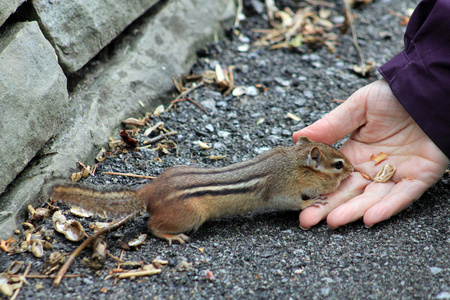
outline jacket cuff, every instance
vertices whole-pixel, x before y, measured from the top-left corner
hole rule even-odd
[[[379,71],[389,84],[394,94],[402,105],[420,127],[440,149],[450,159],[450,99],[441,86],[439,76],[444,77],[449,76],[448,71],[441,70],[449,67],[448,63],[431,60],[427,60],[423,61],[414,44],[410,44],[407,51],[402,51],[380,68]],[[433,57],[446,57],[445,53],[438,53],[449,50],[444,47],[434,52]],[[435,67],[432,71],[429,66],[435,63],[441,67]]]

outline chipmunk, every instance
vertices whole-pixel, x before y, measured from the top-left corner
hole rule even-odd
[[[58,200],[96,212],[103,212],[117,214],[125,214],[148,211],[150,218],[148,223],[149,231],[158,237],[167,240],[171,244],[173,240],[182,243],[189,241],[189,237],[182,233],[198,229],[207,220],[225,216],[272,209],[279,210],[300,210],[308,207],[326,203],[323,195],[334,191],[343,179],[353,172],[353,166],[343,154],[331,146],[321,143],[317,143],[306,137],[301,137],[295,146],[275,148],[261,154],[250,160],[219,168],[204,168],[185,166],[171,167],[149,183],[136,190],[124,188],[105,189],[90,187],[76,183],[55,183],[50,190],[50,198],[54,201]]]

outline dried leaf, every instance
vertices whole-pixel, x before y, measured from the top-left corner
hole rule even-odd
[[[110,143],[109,141],[108,145],[110,149],[115,149],[115,148],[123,146],[123,144],[122,140],[115,140],[111,138],[110,139]]]
[[[206,144],[208,143],[205,143],[199,140],[198,143],[199,146],[203,149],[209,149],[213,146]]]
[[[375,162],[375,166],[376,165],[387,158],[388,154],[383,152],[378,153],[377,155],[373,154],[370,156],[370,160]]]
[[[142,127],[145,126],[145,122],[142,120],[134,118],[129,118],[125,120],[122,120],[121,123],[125,125],[130,125],[138,127]]]
[[[39,220],[44,218],[48,218],[50,214],[50,209],[46,208],[39,208],[35,210],[35,212],[33,220]]]
[[[193,264],[186,261],[187,260],[182,260],[176,267],[177,271],[188,271],[192,265]]]
[[[65,261],[65,256],[61,253],[58,251],[54,251],[56,252],[51,253],[49,257],[48,262],[51,264],[61,263]]]
[[[180,94],[184,91],[184,89],[182,81],[181,76],[178,76],[178,78],[173,77],[173,79],[172,77],[175,86],[177,90]]]
[[[66,236],[66,238],[72,241],[79,241],[85,237],[86,235],[84,229],[80,223],[76,220],[70,220],[66,223],[65,228],[65,232],[61,232]]]
[[[371,180],[370,176],[368,174],[361,172],[360,172],[363,178],[365,178],[367,180]]]
[[[105,160],[106,158],[106,153],[107,153],[105,148],[101,148],[101,149],[98,154],[97,154],[95,158],[97,162],[101,162]]]
[[[129,242],[128,245],[132,247],[136,247],[142,245],[145,241],[147,237],[147,234],[140,234],[139,237]]]
[[[215,72],[211,70],[207,70],[203,73],[203,77],[206,83],[207,82],[211,83],[215,80],[216,76]]]
[[[148,136],[154,131],[159,128],[162,129],[164,125],[164,122],[159,122],[154,125],[148,128],[144,131],[144,136]]]
[[[55,230],[65,235],[68,240],[75,241],[79,241],[86,236],[84,229],[80,223],[76,220],[67,220],[63,214],[59,211],[56,211],[53,215],[52,219]]]
[[[320,9],[318,14],[321,19],[325,19],[329,18],[331,14],[331,10],[329,9],[322,8]]]
[[[165,110],[164,105],[160,104],[162,105],[160,105],[154,110],[153,115],[156,117],[163,113]]]
[[[355,73],[360,75],[364,77],[370,74],[371,71],[374,70],[374,66],[375,66],[374,62],[365,61],[365,65],[355,65],[353,66],[353,70]]]
[[[212,160],[218,160],[223,159],[227,157],[227,155],[211,155],[210,158]]]
[[[5,295],[8,297],[12,296],[13,294],[14,289],[12,287],[8,282],[8,276],[7,278],[6,274],[3,273],[1,274],[0,275],[0,291]]]
[[[53,244],[48,241],[43,240],[44,242],[44,250],[53,250]]]
[[[10,247],[10,244],[14,243],[15,241],[12,236],[7,240],[3,240],[3,238],[0,242],[0,248],[5,252],[12,252],[13,250],[14,249]]]
[[[93,246],[93,253],[90,260],[90,267],[91,267],[98,270],[104,266],[106,259],[107,248],[107,244],[103,237],[101,236],[100,236],[95,239]]]
[[[70,212],[75,215],[81,217],[89,218],[94,216],[94,213],[89,211],[85,209],[80,207],[75,207],[75,206],[70,208]]]
[[[225,80],[225,76],[222,67],[219,65],[221,64],[217,64],[215,68],[215,77],[216,81],[219,85],[226,84]]]
[[[76,182],[82,179],[82,178],[86,178],[88,177],[90,173],[89,174],[89,169],[84,169],[79,172],[75,173],[74,172],[71,176],[71,180],[75,182]]]
[[[265,120],[264,118],[259,118],[256,123],[256,125],[258,125],[262,124]]]
[[[67,220],[65,216],[60,212],[62,211],[57,211],[53,214],[52,219],[53,224],[55,227],[55,223],[65,223]]]
[[[90,224],[89,227],[96,232],[110,225],[108,222],[95,222],[94,224]]]
[[[29,212],[30,216],[31,221],[34,217],[35,211],[35,210],[33,206],[32,205],[28,205],[27,208]]]
[[[386,182],[390,180],[394,174],[396,170],[396,167],[392,165],[388,164],[384,164],[374,179],[374,182],[378,182],[382,183]]]
[[[60,265],[65,262],[65,256],[58,251],[54,251],[56,252],[51,253],[48,260],[45,262],[44,267],[44,274],[48,275],[49,274],[50,274],[59,268]]]
[[[168,265],[169,261],[165,260],[158,259],[154,259],[152,262],[153,264],[156,268],[160,268],[165,265]]]
[[[243,45],[239,45],[237,48],[238,51],[241,52],[248,52],[250,48],[250,45],[248,44],[241,44]]]
[[[130,136],[130,134],[125,130],[121,130],[119,134],[121,137],[123,143],[127,146],[131,148],[136,148],[138,144],[138,140]]]
[[[10,265],[6,271],[9,274],[15,274],[20,271],[24,263],[23,261],[13,261]]]
[[[44,252],[43,244],[43,240],[34,240],[32,244],[31,251],[34,256],[38,258],[42,257]]]
[[[301,120],[302,119],[297,116],[289,112],[286,114],[286,117],[296,121],[298,122],[301,121]]]
[[[282,11],[278,10],[274,12],[274,16],[282,21],[280,26],[283,28],[286,28],[292,26],[294,23],[293,17],[288,13],[284,11]]]
[[[232,95],[236,97],[243,95],[246,93],[246,87],[244,86],[240,86],[235,88],[234,88],[232,92]]]

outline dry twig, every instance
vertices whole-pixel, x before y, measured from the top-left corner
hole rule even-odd
[[[197,106],[201,109],[207,114],[209,115],[208,111],[199,104],[190,98],[186,96],[187,97],[177,99],[172,101],[171,100],[171,104],[174,104],[178,102],[185,101],[189,101]]]
[[[323,1],[307,0],[305,1],[312,5],[317,6],[322,6],[331,8],[335,8],[335,4]]]
[[[360,47],[358,41],[358,37],[357,35],[353,17],[350,6],[349,5],[347,1],[343,0],[344,4],[345,12],[346,17],[350,26],[351,31],[354,45],[358,53],[360,58],[360,64],[362,77],[366,75],[366,73],[365,67],[366,63],[365,58],[361,48]]]
[[[236,29],[239,25],[240,20],[239,19],[241,14],[243,10],[243,0],[238,0],[238,5],[237,9],[236,16],[234,24],[234,26]]]
[[[34,274],[30,274],[26,277],[28,278],[35,279],[47,279],[56,278],[57,275],[50,275]],[[83,274],[68,274],[64,275],[64,278],[75,278],[83,276]]]
[[[174,101],[182,98],[186,96],[190,93],[197,89],[198,88],[204,85],[205,84],[204,81],[200,81],[198,84],[190,88],[179,95],[174,99]],[[170,108],[169,106],[168,110]]]
[[[159,141],[165,138],[166,138],[171,135],[175,135],[179,133],[175,131],[171,131],[173,132],[161,133],[160,135],[145,141],[144,142],[143,144],[146,145],[150,145]],[[150,147],[149,146],[145,146],[143,147],[139,147],[136,149],[146,148]]]
[[[154,125],[145,130],[144,134],[145,136],[149,136],[150,134],[151,133],[157,129],[158,128],[164,125],[164,122],[160,122],[162,121],[158,122]]]
[[[26,282],[26,278],[30,270],[31,266],[31,261],[27,266],[27,267],[24,273],[21,277],[21,282],[20,280],[19,286],[15,291],[10,300],[12,300],[16,299],[24,282]]]

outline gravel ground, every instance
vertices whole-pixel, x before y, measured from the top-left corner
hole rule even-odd
[[[150,263],[156,258],[169,261],[159,275],[114,281],[105,277],[118,263],[109,257],[103,269],[95,272],[82,261],[93,253],[90,247],[82,252],[69,269],[68,274],[83,274],[76,278],[65,278],[59,287],[53,287],[51,279],[28,279],[17,299],[157,299],[202,298],[354,299],[450,299],[450,245],[449,224],[450,208],[449,175],[445,176],[418,201],[393,218],[368,229],[359,221],[335,230],[322,223],[308,231],[302,231],[298,225],[298,212],[272,212],[232,217],[207,222],[196,232],[190,234],[192,243],[170,246],[164,241],[149,236],[145,244],[125,253],[123,260]],[[276,145],[292,145],[291,133],[318,119],[337,105],[332,99],[346,99],[353,91],[380,77],[374,71],[368,78],[361,78],[350,70],[359,59],[350,34],[338,34],[336,53],[331,53],[324,47],[299,51],[256,49],[241,53],[242,45],[252,43],[262,36],[251,29],[269,27],[265,13],[259,13],[261,2],[244,0],[246,17],[237,30],[244,35],[240,38],[233,33],[227,38],[198,51],[200,57],[192,70],[192,74],[202,74],[219,64],[223,67],[235,66],[234,77],[236,86],[247,86],[247,94],[238,97],[224,96],[212,85],[201,87],[190,97],[204,107],[208,113],[188,101],[179,102],[176,110],[171,110],[149,120],[152,125],[161,120],[166,128],[179,132],[170,138],[178,145],[167,154],[149,149],[116,154],[100,164],[95,176],[87,178],[88,183],[103,185],[117,184],[137,187],[146,183],[147,179],[102,175],[106,171],[156,176],[169,166],[184,164],[200,166],[223,166],[251,158]],[[402,49],[402,36],[405,28],[389,9],[402,14],[419,2],[383,0],[354,10],[360,45],[367,58],[379,66]],[[115,256],[120,256],[120,240],[127,241],[146,231],[147,215],[127,223],[122,229],[107,235],[108,249]],[[31,262],[31,273],[40,273],[51,251],[47,251],[40,260],[26,252],[10,256],[1,253],[0,262],[4,270],[13,261]],[[71,253],[80,243],[69,242],[58,232],[52,240],[55,252]],[[332,10],[331,20],[337,21],[344,11],[338,6]],[[198,146],[198,139],[213,147],[207,151]],[[289,5],[295,11],[297,1],[285,1],[278,6]],[[52,228],[49,219],[38,223],[44,228]],[[211,160],[209,155],[227,155],[225,159]],[[289,112],[301,118],[299,122],[285,116]],[[79,219],[86,229],[93,220]],[[138,141],[146,140],[141,134],[137,134]],[[67,218],[76,218],[68,212]]]

